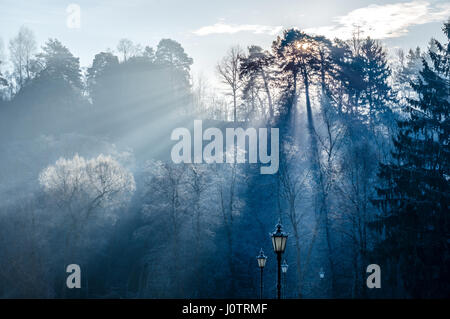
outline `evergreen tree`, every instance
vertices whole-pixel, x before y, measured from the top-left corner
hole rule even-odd
[[[364,82],[361,59],[359,56],[355,56],[351,49],[350,45],[345,41],[337,39],[332,47],[331,57],[333,68],[333,81],[329,81],[327,89],[328,99],[329,103],[335,106],[339,114],[346,113],[352,114],[356,112],[359,102],[361,94],[365,87]]]
[[[193,63],[193,59],[187,55],[182,46],[177,42],[173,40],[169,39],[162,39],[158,44],[157,49],[155,53],[155,62],[160,65],[166,67],[170,68],[177,71],[173,76],[184,85],[189,86],[189,76],[190,68]],[[152,51],[147,51],[147,54],[151,52]]]
[[[118,57],[109,52],[102,52],[97,54],[96,54],[91,67],[87,71],[87,87],[88,91],[93,103],[102,103],[106,104],[112,102],[108,100],[112,94],[110,90],[108,90],[110,86],[114,84],[114,72],[118,70],[119,62]]]
[[[38,54],[38,58],[42,67],[42,70],[38,76],[53,80],[61,81],[69,85],[75,89],[82,89],[81,73],[79,59],[79,58],[74,57],[72,53],[56,39],[49,39],[43,49],[43,53]]]
[[[362,95],[362,103],[367,107],[368,122],[371,124],[377,124],[383,120],[382,116],[390,113],[390,106],[394,100],[394,96],[388,82],[391,72],[387,62],[386,53],[381,44],[371,38],[367,38],[363,43],[361,47],[362,59],[362,72],[365,82],[365,89]]]
[[[450,297],[450,250],[449,207],[450,203],[449,188],[449,162],[450,158],[449,139],[450,128],[449,115],[450,105],[449,100],[450,80],[449,75],[450,55],[449,44],[441,45],[436,39],[437,52],[427,52],[434,65],[429,65],[426,59],[422,60],[423,68],[418,79],[411,85],[418,96],[417,100],[409,100],[409,105],[405,111],[409,115],[407,119],[398,122],[400,131],[394,141],[393,162],[386,164],[382,164],[379,176],[385,185],[377,190],[380,198],[375,201],[382,209],[382,213],[373,225],[383,238],[377,243],[375,250],[391,268],[389,284],[400,289],[409,296],[417,298],[438,297]],[[445,23],[444,31],[449,39],[449,23]]]
[[[80,62],[58,39],[49,39],[43,47],[41,53],[36,55],[37,60],[32,63],[32,74],[36,74],[14,96],[11,102],[11,109],[18,121],[11,128],[15,135],[21,137],[68,131],[73,130],[78,124],[76,119],[84,115],[78,108],[87,105],[82,93],[84,88],[81,76]]]

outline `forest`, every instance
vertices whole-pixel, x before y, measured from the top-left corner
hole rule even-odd
[[[57,38],[38,45],[32,30],[24,26],[8,44],[0,66],[0,298],[259,298],[260,280],[256,257],[262,248],[268,257],[264,275],[264,298],[276,297],[276,258],[269,235],[279,220],[289,235],[284,258],[289,266],[283,286],[283,298],[450,298],[449,130],[450,90],[450,20],[442,25],[442,42],[431,37],[428,47],[396,52],[394,57],[381,42],[355,31],[351,40],[330,39],[291,28],[274,37],[271,48],[231,46],[218,63],[215,72],[224,90],[213,89],[204,78],[192,76],[193,60],[179,42],[164,37],[154,48],[123,38],[115,49],[97,53],[89,67],[80,67],[80,60]],[[261,175],[259,163],[172,163],[170,134],[175,127],[191,127],[195,120],[202,120],[205,127],[258,127],[279,128],[279,169],[275,174]],[[82,273],[80,289],[66,289],[66,265],[79,264]],[[366,267],[375,263],[381,268],[381,289],[368,289]]]

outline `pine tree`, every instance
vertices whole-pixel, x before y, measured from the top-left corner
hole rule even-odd
[[[79,58],[73,56],[73,55],[58,39],[49,39],[43,48],[43,52],[37,55],[39,62],[43,68],[39,75],[39,76],[48,79],[61,81],[66,83],[75,89],[82,89],[81,72]]]
[[[267,97],[269,118],[272,119],[274,115],[274,112],[272,99],[272,95],[270,91],[270,82],[271,78],[270,69],[274,61],[274,57],[267,51],[263,51],[261,47],[253,45],[248,48],[249,52],[247,56],[240,56],[240,77],[247,77],[244,89],[244,95],[248,93],[257,82],[259,77]]]
[[[373,202],[378,204],[382,212],[374,226],[381,235],[382,240],[377,243],[375,250],[388,267],[392,266],[392,275],[389,282],[393,287],[401,287],[403,293],[415,298],[450,297],[450,250],[449,207],[450,203],[449,188],[449,162],[450,158],[449,141],[450,124],[449,119],[450,104],[449,100],[450,80],[449,75],[450,55],[449,44],[441,45],[436,39],[437,52],[428,51],[432,66],[423,58],[423,68],[417,80],[410,84],[418,96],[418,100],[410,100],[406,110],[407,118],[399,122],[399,132],[394,141],[393,159],[391,163],[381,165],[379,176],[384,186],[377,189],[380,198]],[[446,23],[443,29],[449,40],[449,23]]]
[[[369,124],[370,123],[376,124],[381,121],[383,116],[390,112],[390,106],[394,100],[394,96],[391,88],[388,82],[391,72],[387,62],[386,53],[381,44],[371,38],[367,38],[363,43],[361,47],[362,59],[362,73],[364,76],[365,88],[362,95],[362,103],[367,106]]]

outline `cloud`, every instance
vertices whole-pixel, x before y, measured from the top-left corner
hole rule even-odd
[[[214,34],[232,34],[240,32],[250,32],[256,34],[265,34],[274,35],[281,31],[284,28],[281,26],[270,26],[250,24],[228,24],[221,22],[209,26],[205,26],[193,31],[193,34],[200,36],[204,36]]]
[[[411,26],[446,20],[450,15],[450,3],[431,4],[425,1],[411,1],[413,2],[397,3],[382,5],[370,5],[366,7],[356,9],[343,16],[336,17],[331,25],[305,29],[304,32],[323,35],[332,38],[339,37],[337,38],[347,39],[351,37],[358,25],[364,36],[370,36],[376,39],[382,39],[399,37],[407,34]]]

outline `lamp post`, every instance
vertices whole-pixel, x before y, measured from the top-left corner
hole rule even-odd
[[[286,278],[288,267],[288,263],[287,265],[286,260],[284,260],[282,265],[281,266],[282,271],[283,275],[284,286],[283,291],[284,298],[286,298],[286,293],[287,287]]]
[[[277,254],[278,271],[277,290],[277,298],[281,300],[281,257],[284,252],[286,247],[286,243],[288,235],[282,231],[282,227],[281,222],[280,220],[276,226],[276,230],[271,235],[274,252]]]
[[[267,258],[264,254],[263,250],[261,248],[259,256],[257,256],[258,267],[260,268],[260,299],[263,299],[263,270],[265,266]]]
[[[320,268],[319,275],[320,279],[323,279],[325,275],[323,268]]]

